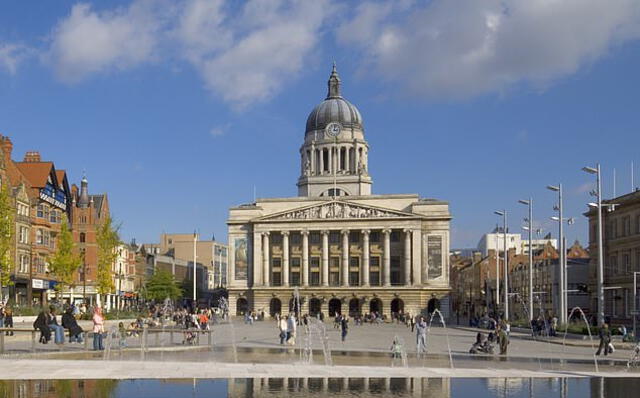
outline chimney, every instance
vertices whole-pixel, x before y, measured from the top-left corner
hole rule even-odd
[[[4,136],[0,135],[0,139],[2,147],[5,157],[5,159],[9,160],[11,159],[13,146],[12,142],[9,137]]]
[[[41,157],[39,152],[37,151],[28,151],[27,153],[26,151],[23,162],[34,163],[41,162]]]

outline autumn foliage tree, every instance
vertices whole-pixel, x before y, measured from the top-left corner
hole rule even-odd
[[[64,287],[71,288],[74,286],[74,274],[82,262],[82,258],[76,249],[76,245],[73,239],[73,236],[66,217],[65,217],[62,223],[60,232],[58,235],[56,252],[49,258],[49,269],[57,278],[59,283],[56,287],[56,290],[61,291]]]

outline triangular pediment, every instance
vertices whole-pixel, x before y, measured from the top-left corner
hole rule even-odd
[[[367,219],[412,218],[419,218],[419,215],[386,208],[377,207],[336,200],[326,203],[303,207],[298,208],[262,217],[255,221],[297,221],[320,220],[351,219]]]

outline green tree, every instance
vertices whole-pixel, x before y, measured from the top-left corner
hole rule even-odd
[[[121,242],[119,235],[119,226],[114,226],[111,217],[107,216],[98,228],[96,237],[97,247],[97,288],[98,294],[102,295],[111,293],[115,288],[113,278],[113,272],[112,268],[117,258],[117,248]]]
[[[169,272],[161,270],[157,270],[147,281],[145,285],[145,298],[152,300],[164,300],[167,298],[174,300],[182,296],[183,292],[173,275]]]
[[[3,286],[7,286],[11,284],[10,273],[13,267],[12,255],[12,250],[14,246],[15,227],[15,210],[14,201],[7,184],[3,183],[0,189],[0,299],[2,298]]]
[[[65,215],[57,241],[57,250],[49,260],[50,271],[56,276],[59,282],[55,290],[60,291],[65,287],[72,288],[74,285],[74,273],[78,268],[82,261],[81,255],[77,252],[71,231]]]

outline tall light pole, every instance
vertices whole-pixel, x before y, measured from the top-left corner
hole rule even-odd
[[[634,292],[633,296],[634,298],[633,313],[633,332],[635,341],[639,341],[636,328],[636,320],[638,313],[637,287],[637,276],[640,275],[640,272],[633,272],[633,288]]]
[[[504,319],[508,321],[509,317],[508,284],[508,258],[507,235],[507,213],[506,209],[501,211],[494,211],[494,215],[495,214],[503,217],[503,222],[504,252],[504,309],[505,307],[504,315]]]
[[[604,268],[603,263],[603,245],[602,222],[601,182],[600,164],[598,163],[595,168],[591,167],[583,167],[582,170],[590,174],[596,174],[596,181],[597,185],[595,195],[597,200],[596,203],[598,220],[597,221],[597,244],[598,248],[597,269],[597,311],[598,325],[601,326],[604,324],[604,291],[603,272]]]
[[[557,314],[560,319],[560,324],[566,324],[567,310],[564,293],[566,289],[565,286],[565,263],[564,258],[566,254],[566,251],[564,247],[564,227],[562,215],[562,184],[556,185],[547,185],[547,189],[558,193],[558,204],[552,208],[558,212],[558,217],[551,217],[551,219],[558,222],[558,255],[559,253],[557,276],[558,283],[557,310]]]
[[[533,220],[533,199],[529,198],[528,200],[520,200],[517,202],[528,206],[528,218],[524,219],[528,222],[528,227],[526,228],[528,231],[528,236],[529,254],[528,252],[529,268],[528,272],[529,282],[528,302],[529,312],[529,321],[533,320],[533,250],[532,246]]]
[[[196,282],[197,276],[197,265],[196,261],[197,245],[197,234],[194,230],[193,239],[193,299],[194,311],[197,305],[197,296],[196,292],[197,290],[196,286],[197,286]]]

